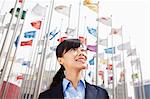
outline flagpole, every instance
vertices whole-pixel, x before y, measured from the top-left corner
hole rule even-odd
[[[0,15],[1,13],[2,9],[3,11],[3,7],[4,5],[6,0],[3,0],[2,3],[0,10]]]
[[[80,14],[81,10],[80,12],[81,6],[81,0],[79,3],[78,15],[78,19],[77,30],[77,38],[79,36],[79,32],[80,20]]]
[[[123,87],[124,91],[124,95],[123,93],[124,96],[124,99],[127,99],[127,93],[125,92],[127,92],[126,79],[126,71],[124,61],[124,54],[123,47],[124,49],[123,44],[123,33],[121,34],[122,46],[122,54],[123,62],[123,66],[124,78],[124,87],[123,85],[124,89]],[[122,27],[121,25],[121,29],[122,31]]]
[[[8,64],[7,66],[9,59],[9,58],[13,44],[14,42],[13,43],[14,40],[17,28],[17,23],[16,25],[15,30],[14,30],[12,38],[10,44],[7,55],[6,54],[6,58],[3,66],[3,70],[0,80],[0,84],[2,84],[2,82],[3,82],[6,71],[7,67],[8,69]],[[1,49],[0,53],[1,59],[0,60],[2,60],[2,52],[4,48],[4,46],[8,45],[6,44],[6,40],[8,37],[9,31],[10,33],[11,27],[13,22],[12,22],[14,17],[15,17],[16,10],[17,8],[18,0],[16,0],[15,7],[14,5],[14,10],[12,16],[10,20],[10,24],[8,26],[8,30],[7,28],[6,34],[4,38],[4,42]],[[19,21],[20,20],[18,16],[18,20],[17,21]],[[0,90],[1,88],[3,86],[0,86]],[[16,22],[18,23],[20,22]]]
[[[68,25],[66,31],[67,33],[70,26],[70,21],[71,11],[71,7],[72,5],[70,3],[69,12],[68,21]]]
[[[43,51],[40,59],[39,68],[38,72],[39,72],[37,76],[37,81],[35,85],[35,89],[33,97],[33,99],[37,99],[41,89],[42,79],[44,71],[45,64],[46,52],[48,40],[49,40],[48,37],[47,38],[45,34],[43,49]],[[52,0],[52,5],[51,9],[49,9],[51,13],[48,14],[49,18],[48,16],[49,21],[46,23],[48,23],[46,29],[46,33],[44,34],[49,33],[50,29],[50,25],[51,23],[53,10],[54,4],[54,0]]]
[[[97,41],[96,44],[97,42],[96,47],[96,76],[95,74],[96,78],[95,76],[96,80],[96,85],[98,85],[98,77],[97,79],[98,75],[98,47],[99,35],[99,22],[97,22],[97,34],[96,32],[97,37]],[[97,6],[98,4],[98,9],[97,7],[98,11],[97,16],[99,19],[99,0]]]
[[[145,94],[144,86],[143,82],[143,78],[142,74],[141,63],[139,59],[138,66],[140,70],[139,73],[140,71],[140,76],[141,80],[139,88],[140,87],[141,87],[142,95],[142,99],[146,99]],[[140,57],[139,58],[140,60]]]
[[[4,73],[2,74],[1,78],[3,81],[5,74],[7,68],[8,70],[8,63],[10,55],[12,51],[13,45],[14,42],[13,42],[17,33],[18,26],[22,15],[24,4],[25,0],[23,0],[23,2],[20,8],[19,16],[18,16],[16,24],[15,29],[12,36],[11,41],[9,46],[8,51],[5,62],[3,68],[4,66]],[[4,90],[2,95],[2,99],[6,99],[5,98],[6,93],[7,83],[6,81],[6,86]],[[8,80],[12,67],[12,65],[11,65],[8,76],[7,77],[7,82]],[[16,54],[16,49],[15,52]],[[14,10],[14,12],[15,12],[15,11]],[[5,44],[6,44],[6,43],[5,42]],[[6,67],[6,68],[5,69],[5,67]]]

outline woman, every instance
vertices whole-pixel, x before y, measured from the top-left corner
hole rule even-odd
[[[81,43],[79,39],[69,39],[65,40],[58,45],[56,49],[56,54],[58,61],[61,66],[61,67],[56,74],[53,79],[53,81],[49,89],[39,95],[39,99],[110,99],[106,90],[94,85],[92,85],[88,83],[83,79],[82,74],[82,70],[86,69],[87,67],[87,62],[86,64],[87,59],[87,55],[85,46],[82,44]]]

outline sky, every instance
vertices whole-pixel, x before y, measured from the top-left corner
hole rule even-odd
[[[112,19],[113,23],[112,27],[121,27],[122,25],[123,34],[124,38],[124,42],[129,41],[130,41],[133,47],[137,49],[138,56],[140,57],[141,61],[141,66],[143,75],[143,79],[146,80],[150,79],[149,73],[150,67],[149,68],[150,64],[149,60],[150,58],[150,45],[148,44],[150,41],[150,27],[149,29],[150,23],[150,13],[149,8],[150,10],[150,5],[149,0],[100,0],[100,13],[99,11],[100,16],[108,16],[112,15]],[[32,7],[38,2],[41,4],[46,5],[46,2],[48,2],[48,0],[31,0],[34,2],[30,3],[32,2],[27,3]],[[67,4],[67,2],[74,3],[76,3],[76,1],[72,0],[54,0],[56,1],[56,5],[59,4],[57,5],[64,3],[62,4]],[[3,9],[8,10],[8,8],[6,8],[6,5],[11,4],[13,4],[9,2],[15,2],[11,0],[2,0],[0,1],[5,1],[5,3],[3,7]],[[75,20],[72,22],[77,24]],[[0,7],[2,3],[3,2],[0,2]],[[60,20],[59,18],[59,20],[57,19],[59,22]],[[76,14],[78,13],[77,11]],[[75,7],[74,9],[76,9]],[[57,12],[56,14],[58,14]]]

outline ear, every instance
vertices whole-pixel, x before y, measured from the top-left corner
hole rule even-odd
[[[62,58],[58,58],[58,60],[59,64],[63,64],[63,59]]]

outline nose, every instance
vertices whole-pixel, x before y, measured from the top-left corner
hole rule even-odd
[[[87,51],[81,48],[78,49],[78,54],[79,56],[83,56],[87,57]]]

